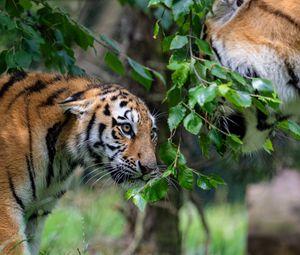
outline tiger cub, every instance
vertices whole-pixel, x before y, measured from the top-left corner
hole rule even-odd
[[[38,254],[40,241],[40,236],[46,216],[50,213],[56,202],[65,192],[75,167],[80,165],[85,168],[89,167],[97,171],[103,171],[102,166],[109,172],[112,179],[117,183],[127,185],[140,185],[156,174],[157,168],[155,153],[157,130],[154,118],[143,101],[133,95],[125,89],[115,84],[102,84],[98,81],[86,78],[68,77],[52,74],[19,72],[9,75],[0,76],[0,147],[0,177],[1,181],[0,190],[0,253],[25,254]]]
[[[215,0],[213,8],[213,12],[207,20],[207,38],[210,42],[217,58],[221,64],[230,68],[248,77],[260,77],[272,80],[276,91],[282,102],[282,111],[284,116],[299,116],[300,110],[299,106],[300,80],[300,1],[292,0]],[[278,118],[275,114],[268,117],[263,113],[252,109],[247,109],[243,113],[235,111],[227,114],[230,119],[226,124],[228,129],[237,130],[244,142],[244,152],[250,152],[261,148],[271,129]],[[230,121],[231,117],[234,121]]]

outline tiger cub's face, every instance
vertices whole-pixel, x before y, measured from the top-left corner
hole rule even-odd
[[[69,98],[62,103],[63,108],[69,112],[77,115],[75,135],[70,138],[69,148],[76,157],[82,159],[87,167],[90,167],[96,173],[98,168],[100,173],[105,168],[115,182],[127,186],[129,184],[138,185],[144,183],[157,173],[157,166],[155,154],[155,149],[157,137],[157,129],[154,118],[150,113],[145,104],[138,98],[129,93],[128,91],[116,85],[110,85],[108,86],[89,90],[78,97],[78,95]]]

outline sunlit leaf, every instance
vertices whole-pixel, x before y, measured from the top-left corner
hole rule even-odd
[[[168,123],[170,130],[172,130],[178,127],[178,126],[185,116],[186,111],[185,107],[181,105],[178,105],[171,108],[170,108],[169,112]]]
[[[261,79],[255,78],[252,80],[252,84],[253,88],[259,91],[269,92],[273,92],[273,86],[271,81],[265,79]]]
[[[271,140],[268,138],[265,142],[263,147],[265,151],[269,153],[270,155],[274,150],[273,145]]]
[[[160,179],[152,181],[148,184],[147,185],[142,192],[142,197],[148,202],[155,202],[162,199],[167,195],[168,189],[168,184],[165,178]]]
[[[251,97],[248,93],[243,91],[239,91],[231,90],[229,94],[228,92],[225,96],[227,99],[235,105],[239,107],[250,107],[252,103],[252,101]]]
[[[196,113],[192,112],[186,116],[184,120],[184,126],[186,129],[186,130],[195,135],[196,135],[200,132],[202,125],[202,120]]]
[[[177,35],[172,39],[170,46],[170,50],[179,49],[186,45],[188,42],[187,36],[183,36]]]
[[[192,169],[189,168],[185,166],[179,168],[178,177],[179,184],[183,187],[187,189],[192,190],[193,188],[193,182],[194,176],[193,178],[193,173]]]

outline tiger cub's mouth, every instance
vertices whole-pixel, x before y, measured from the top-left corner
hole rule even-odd
[[[117,184],[128,183],[130,184],[138,182],[143,182],[144,184],[148,181],[150,180],[153,175],[153,173],[150,173],[144,174],[140,172],[138,172],[138,170],[129,169],[123,166],[121,166],[116,169],[108,169],[112,178]]]

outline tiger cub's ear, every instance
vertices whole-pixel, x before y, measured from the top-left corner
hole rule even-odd
[[[93,98],[85,99],[81,98],[79,94],[75,94],[67,98],[63,101],[59,103],[60,107],[65,111],[63,112],[70,112],[78,116],[82,115],[87,112],[92,108],[92,106],[95,101]]]

